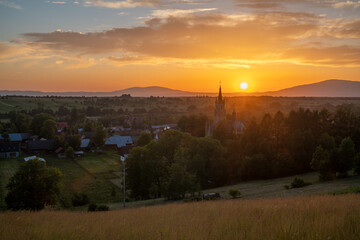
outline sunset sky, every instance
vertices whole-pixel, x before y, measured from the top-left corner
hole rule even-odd
[[[181,0],[125,0],[121,1],[101,0],[59,0],[55,1],[31,0],[0,0],[0,89],[13,90],[70,91],[112,91],[137,86],[160,86],[189,91],[206,92],[215,92],[221,80],[224,92],[237,92],[244,91],[239,86],[241,82],[247,82],[249,87],[246,91],[254,92],[276,90],[297,85],[316,82],[328,79],[339,79],[360,81],[360,0]]]

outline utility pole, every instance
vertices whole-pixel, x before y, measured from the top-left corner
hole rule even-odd
[[[126,169],[125,160],[127,156],[127,154],[124,154],[124,156],[120,156],[120,158],[123,163],[123,208],[125,208],[126,196],[126,185],[125,170]]]

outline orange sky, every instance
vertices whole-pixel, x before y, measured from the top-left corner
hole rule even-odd
[[[270,4],[263,0],[231,0],[223,2],[214,0],[194,3],[185,0],[181,5],[166,1],[98,1],[77,2],[77,10],[64,16],[72,19],[74,27],[84,31],[66,31],[58,30],[46,31],[49,27],[44,22],[43,30],[34,24],[34,29],[18,29],[16,35],[8,29],[17,29],[18,25],[12,27],[3,20],[0,26],[9,30],[0,32],[0,89],[14,90],[69,91],[112,91],[137,86],[160,86],[189,91],[206,92],[216,92],[220,80],[226,93],[241,91],[239,84],[246,81],[249,85],[249,92],[271,91],[302,84],[311,83],[329,79],[339,79],[360,81],[360,17],[358,13],[360,6],[357,1],[325,1],[321,4],[316,0],[298,1],[273,0]],[[103,22],[114,22],[110,15],[124,16],[124,20],[118,22],[113,26],[104,25],[102,30],[88,31],[87,25],[92,25],[90,17],[85,24],[70,14],[84,14],[84,19],[88,11],[95,11]],[[0,9],[10,18],[27,11],[37,11],[18,5],[1,4]],[[54,17],[55,25],[61,28],[66,25],[67,20]],[[49,11],[55,10],[48,5],[40,6]],[[61,8],[70,5],[70,1],[63,1]],[[15,8],[12,14],[4,8]]]

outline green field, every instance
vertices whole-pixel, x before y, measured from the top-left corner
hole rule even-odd
[[[63,189],[64,201],[69,201],[69,200],[74,192],[79,192],[87,194],[92,202],[103,203],[119,202],[122,198],[122,192],[117,185],[111,183],[107,178],[105,174],[97,174],[97,172],[108,173],[112,176],[113,179],[119,179],[120,177],[110,173],[110,171],[119,170],[121,166],[116,162],[117,156],[111,152],[106,152],[101,155],[96,155],[90,153],[81,159],[77,160],[78,159],[73,160],[66,158],[64,159],[60,159],[52,155],[41,156],[46,159],[47,166],[56,167],[64,174]],[[9,179],[16,171],[19,166],[23,161],[23,155],[19,159],[0,159],[0,174],[3,188],[5,187]],[[113,191],[115,191],[115,196],[113,195]],[[94,174],[89,174],[88,171]],[[82,169],[79,164],[83,167]],[[87,170],[86,172],[83,168]]]
[[[19,239],[63,239],[91,240],[96,239],[145,239],[149,240],[168,239],[220,240],[218,239],[277,240],[299,239],[306,240],[355,240],[360,238],[360,195],[349,194],[345,195],[303,196],[305,197],[246,200],[211,201],[206,202],[175,204],[151,207],[146,207],[115,211],[86,213],[82,212],[57,211],[23,212],[10,212],[0,213],[0,239],[14,240]]]

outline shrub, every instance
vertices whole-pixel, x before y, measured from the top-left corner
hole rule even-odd
[[[105,205],[99,205],[96,210],[97,211],[108,211],[109,210],[109,206]]]
[[[89,199],[87,195],[83,193],[75,193],[72,198],[72,205],[76,207],[77,206],[83,206],[89,203]]]
[[[89,212],[100,211],[107,211],[109,210],[109,206],[105,205],[97,205],[93,203],[91,203],[90,205],[89,203],[88,210]]]
[[[96,211],[97,207],[97,205],[92,203],[93,204],[89,204],[88,209],[89,213],[90,212]]]
[[[299,178],[296,177],[291,183],[291,188],[300,188],[310,185],[310,183],[306,183],[303,179]]]
[[[229,195],[234,199],[240,197],[241,195],[240,191],[237,189],[230,189],[229,191]]]

